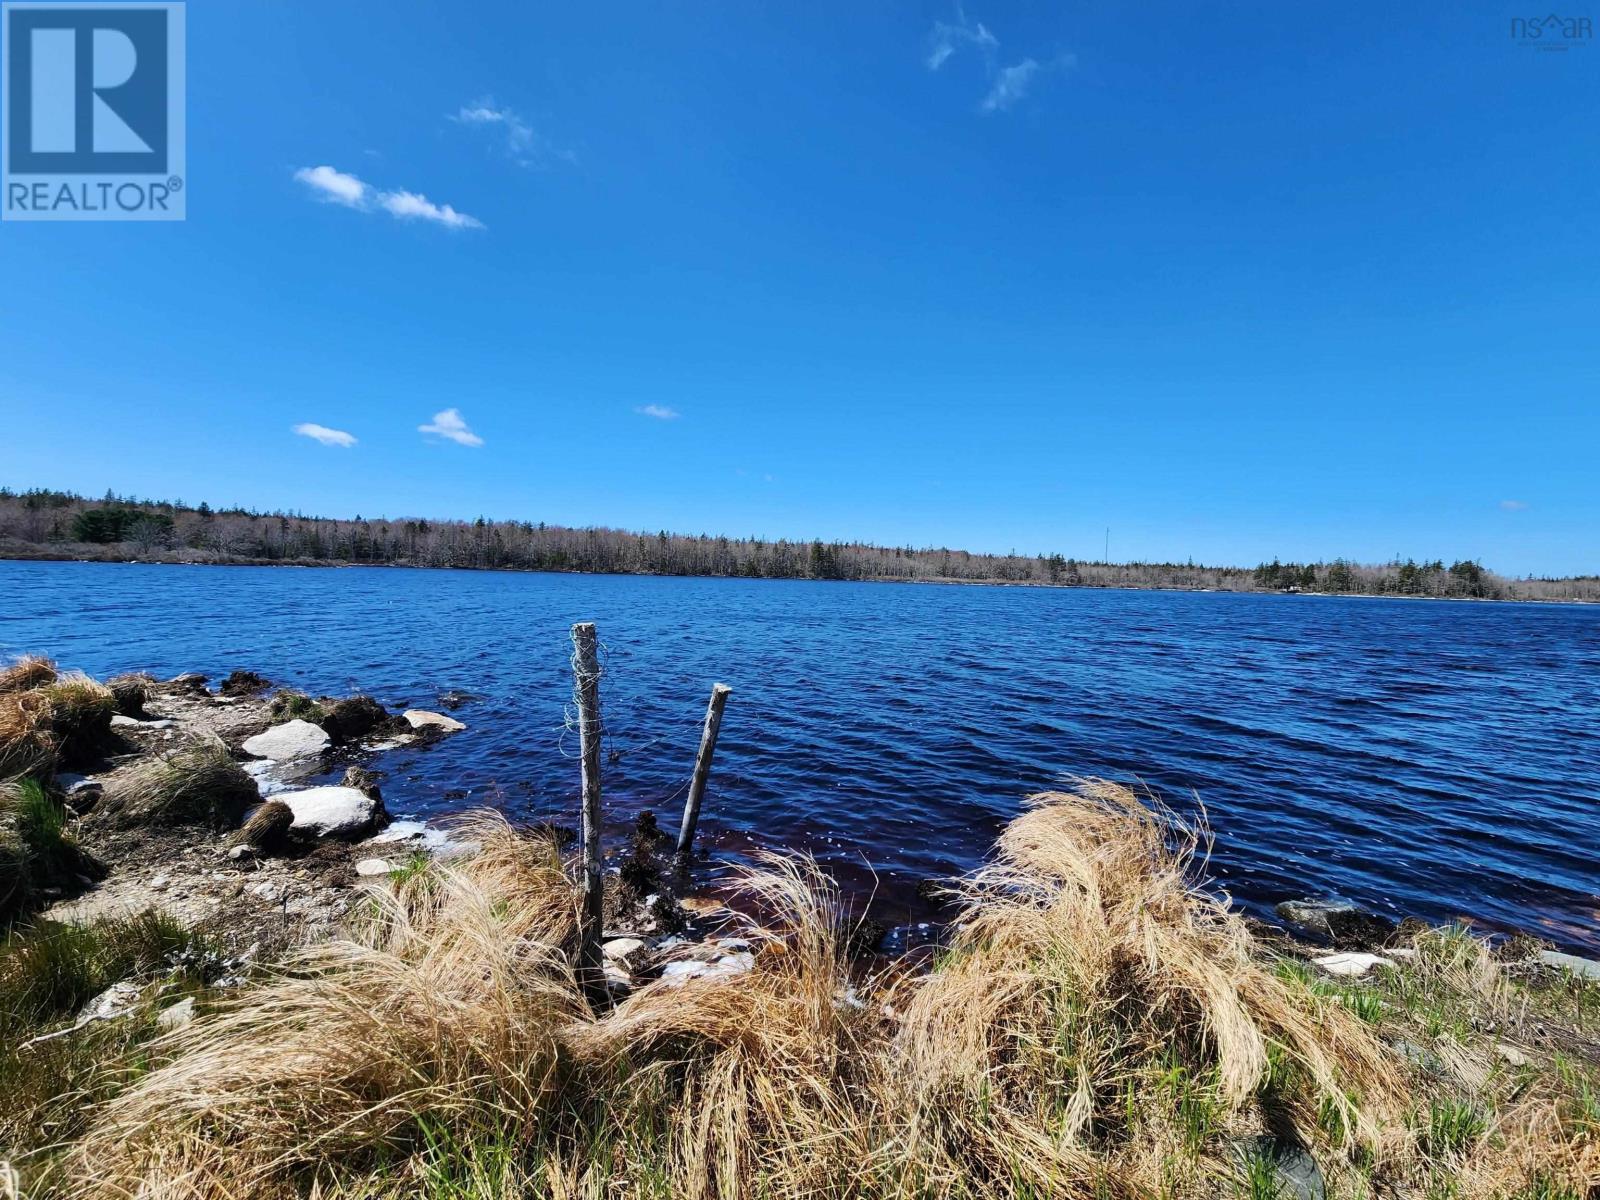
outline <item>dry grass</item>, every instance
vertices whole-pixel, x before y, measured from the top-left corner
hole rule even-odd
[[[49,702],[41,690],[0,692],[0,778],[46,773],[54,768],[60,742],[51,728]]]
[[[420,873],[393,892],[374,893],[372,909],[354,938],[307,950],[284,965],[282,975],[214,1018],[181,1033],[170,1043],[177,1060],[109,1106],[81,1148],[86,1178],[105,1195],[127,1195],[146,1183],[150,1195],[178,1194],[183,1180],[201,1196],[257,1195],[299,1173],[324,1171],[329,1164],[372,1166],[392,1149],[414,1146],[431,1120],[467,1133],[510,1122],[535,1130],[549,1116],[563,1074],[558,1032],[587,1014],[564,953],[576,937],[577,908],[552,846],[519,838],[502,822],[483,818],[465,830],[482,848],[467,864]]]
[[[111,691],[119,714],[134,718],[142,718],[145,714],[145,706],[159,684],[153,675],[142,673],[119,674],[106,680],[106,685]]]
[[[0,669],[0,694],[29,691],[53,682],[57,677],[57,668],[53,661],[42,656],[25,655],[18,658],[8,666]]]
[[[47,704],[49,726],[58,743],[58,761],[63,764],[81,763],[103,752],[108,746],[112,717],[117,713],[117,703],[111,689],[79,671],[63,675],[39,689]]]
[[[5,681],[0,687],[0,778],[32,774],[47,774],[61,765],[83,761],[103,751],[108,744],[111,718],[117,709],[110,689],[81,673],[58,674],[53,665],[42,659],[22,659],[0,674]]]
[[[994,864],[967,882],[951,945],[932,970],[862,980],[847,965],[844,912],[830,883],[806,860],[770,859],[738,880],[756,949],[753,970],[732,977],[648,986],[611,1012],[592,1012],[573,976],[577,898],[551,844],[484,816],[457,835],[480,845],[472,857],[411,871],[373,896],[347,939],[300,953],[275,979],[161,1044],[165,1064],[101,1109],[75,1151],[75,1196],[574,1197],[970,1198],[1267,1196],[1272,1167],[1246,1155],[1263,1133],[1308,1148],[1327,1178],[1329,1195],[1586,1200],[1600,1184],[1600,1109],[1589,1070],[1538,1062],[1517,1073],[1486,1062],[1483,1029],[1515,1030],[1532,1016],[1477,944],[1440,934],[1366,1000],[1263,953],[1225,903],[1193,887],[1198,835],[1119,787],[1089,782],[1073,793],[1042,796],[1004,832]],[[1466,1031],[1427,1033],[1462,1011]]]
[[[174,750],[147,758],[115,776],[92,816],[95,821],[106,820],[123,827],[139,824],[202,824],[229,830],[237,826],[248,808],[260,801],[258,785],[231,756],[223,742],[214,736],[193,738]]]

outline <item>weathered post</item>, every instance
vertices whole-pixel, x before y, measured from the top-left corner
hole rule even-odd
[[[574,686],[574,698],[578,709],[581,752],[581,834],[583,886],[578,979],[592,1000],[604,994],[600,941],[603,915],[603,885],[601,851],[601,733],[599,703],[599,670],[596,629],[592,621],[572,625]]]
[[[703,726],[702,735],[676,847],[676,863],[680,870],[685,866],[691,849],[710,771],[724,707],[731,690],[726,684],[716,683],[713,687]]]

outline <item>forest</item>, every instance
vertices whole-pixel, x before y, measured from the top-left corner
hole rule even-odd
[[[858,542],[773,540],[553,525],[544,522],[365,517],[342,519],[148,500],[108,493],[99,499],[48,489],[16,490],[0,485],[0,557],[154,561],[217,564],[365,565],[861,581],[944,582],[1532,600],[1600,600],[1600,576],[1510,579],[1472,560],[1396,561],[1366,565],[1341,558],[1316,562],[1273,562],[1250,567],[1144,562],[1110,563],[1049,554],[983,554],[942,547],[889,547]]]

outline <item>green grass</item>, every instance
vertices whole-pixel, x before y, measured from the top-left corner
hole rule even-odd
[[[1282,1190],[1275,1162],[1269,1154],[1257,1151],[1245,1159],[1240,1188],[1240,1194],[1248,1200],[1281,1200]]]
[[[156,1033],[159,1010],[185,995],[200,991],[219,973],[223,956],[207,935],[187,930],[167,915],[155,911],[79,925],[41,920],[16,929],[0,943],[0,1097],[0,1158],[11,1157],[25,1172],[33,1195],[49,1195],[52,1148],[83,1131],[91,1103],[109,1097],[151,1066],[144,1044]],[[36,1038],[72,1025],[80,1008],[113,984],[126,979],[145,985],[129,1016],[93,1023],[66,1035],[36,1042]]]
[[[45,889],[65,887],[75,882],[78,874],[99,876],[99,866],[84,855],[67,831],[68,816],[64,807],[50,796],[37,780],[28,779],[1,786],[0,795],[0,933],[9,921],[39,904]]]
[[[274,722],[279,723],[297,719],[320,722],[326,715],[322,705],[305,693],[290,689],[282,689],[274,695],[269,706],[269,714]]]
[[[1429,1109],[1424,1133],[1430,1152],[1437,1156],[1451,1156],[1461,1154],[1487,1132],[1487,1122],[1483,1112],[1470,1101],[1460,1100],[1433,1101]]]

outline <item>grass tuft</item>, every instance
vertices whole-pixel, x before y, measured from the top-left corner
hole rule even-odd
[[[106,820],[123,827],[146,823],[168,825],[198,824],[226,830],[237,827],[246,811],[261,800],[256,782],[234,761],[223,742],[213,736],[193,739],[173,751],[153,756],[132,766],[113,779],[93,813],[93,820]]]
[[[319,722],[326,716],[322,705],[305,693],[290,689],[283,689],[274,694],[269,704],[269,715],[274,723],[281,723],[297,719]]]
[[[145,717],[145,706],[159,683],[155,677],[147,673],[125,673],[110,678],[105,682],[112,694],[117,712],[122,715],[137,719]]]
[[[58,673],[55,663],[46,657],[25,655],[20,657],[0,670],[0,695],[34,690],[55,681]]]
[[[1307,1170],[1314,1159],[1331,1195],[1566,1200],[1591,1195],[1600,1174],[1600,1125],[1592,1070],[1578,1062],[1509,1076],[1485,1066],[1484,1043],[1433,1043],[1427,1068],[1399,1048],[1420,1039],[1407,991],[1443,1006],[1498,1005],[1495,1037],[1515,1033],[1533,999],[1514,1002],[1486,972],[1477,942],[1449,933],[1370,985],[1384,1001],[1363,1014],[1347,995],[1263,950],[1223,900],[1196,887],[1202,834],[1111,784],[1088,782],[1072,793],[1042,796],[1002,834],[993,863],[967,880],[947,951],[932,970],[905,964],[865,977],[848,956],[849,916],[834,885],[808,859],[767,857],[735,879],[730,905],[752,949],[744,972],[648,984],[614,1007],[590,1008],[576,977],[578,895],[551,839],[516,833],[500,817],[477,816],[454,833],[474,854],[417,865],[372,888],[345,938],[298,952],[271,978],[163,1041],[153,1069],[96,1107],[71,1152],[62,1193],[88,1197],[300,1195],[352,1198],[557,1196],[713,1200],[944,1200],[1273,1195],[1286,1185],[1282,1146]]]
[[[67,831],[67,812],[36,779],[0,783],[0,930],[19,914],[38,906],[48,888],[58,892],[76,882],[78,875],[99,878],[104,869],[82,851]]]

